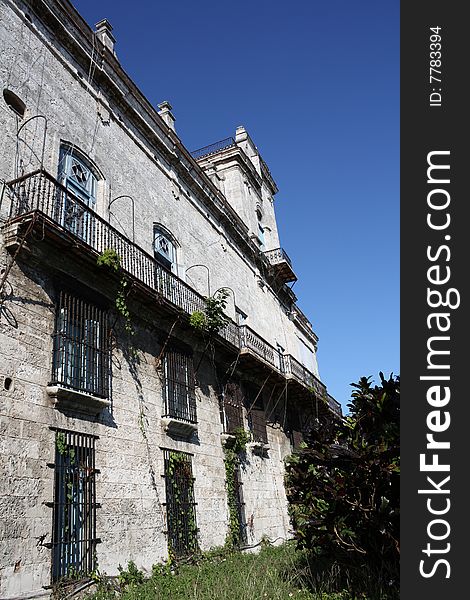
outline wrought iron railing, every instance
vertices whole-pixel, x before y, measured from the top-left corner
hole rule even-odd
[[[342,416],[342,412],[341,405],[334,397],[329,394],[327,394],[327,399],[328,405],[330,409],[335,414],[340,417]]]
[[[231,136],[222,140],[216,142],[212,144],[196,150],[191,152],[191,156],[196,160],[205,156],[216,153],[227,148],[237,145],[235,141]]]
[[[271,265],[275,265],[285,261],[292,269],[292,264],[291,260],[285,251],[281,248],[277,248],[269,251],[265,251],[264,254],[269,261]]]
[[[22,177],[8,184],[11,201],[10,220],[37,209],[58,225],[75,236],[99,254],[108,249],[114,249],[119,256],[122,268],[130,275],[161,295],[172,304],[190,314],[197,310],[204,310],[205,306],[204,298],[175,275],[163,267],[157,260],[118,231],[45,171],[36,171],[30,175]],[[220,330],[220,335],[238,348],[238,333],[236,324],[230,321]]]
[[[38,170],[6,184],[6,189],[11,201],[9,222],[13,221],[23,215],[38,211],[64,230],[69,232],[99,255],[106,249],[114,249],[121,259],[121,265],[125,272],[152,290],[157,292],[171,304],[189,314],[197,310],[203,311],[205,307],[204,298],[174,274],[167,270],[153,257],[112,226],[44,170]],[[226,324],[219,330],[218,335],[237,349],[248,349],[282,374],[292,376],[305,386],[314,388],[320,396],[326,397],[326,388],[312,373],[291,355],[283,355],[249,327],[245,325],[239,327],[229,318]],[[339,404],[333,398],[330,406],[334,412],[338,411]],[[281,248],[269,252],[281,252],[285,260],[290,260]]]
[[[244,325],[240,327],[240,348],[250,350],[263,359],[273,367],[282,373],[284,372],[284,363],[283,356],[272,346],[248,326]]]
[[[313,390],[317,396],[326,398],[327,394],[325,385],[320,380],[295,358],[291,355],[286,355],[287,373],[291,375],[305,385]]]

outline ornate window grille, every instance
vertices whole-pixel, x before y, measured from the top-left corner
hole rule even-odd
[[[157,261],[167,269],[170,271],[176,271],[177,259],[177,244],[172,234],[162,226],[155,224],[154,227],[154,255]]]

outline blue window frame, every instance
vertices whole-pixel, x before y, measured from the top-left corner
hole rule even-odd
[[[176,271],[177,258],[176,255],[176,244],[170,232],[158,225],[154,225],[154,254],[157,261],[167,269],[174,272]]]
[[[92,230],[95,222],[90,217],[88,209],[95,210],[96,202],[97,178],[85,158],[70,146],[62,145],[60,153],[58,179],[67,190],[61,200],[59,208],[60,212],[60,220],[63,226],[86,242],[92,244],[94,232]]]

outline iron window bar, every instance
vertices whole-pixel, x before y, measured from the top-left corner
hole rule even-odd
[[[87,576],[96,569],[96,545],[99,541],[96,536],[96,509],[99,505],[96,502],[95,436],[71,431],[56,430],[55,439],[54,487],[51,578],[53,582],[69,579],[77,579]]]
[[[248,544],[247,534],[247,525],[245,515],[245,503],[243,499],[243,485],[241,481],[240,464],[236,464],[234,468],[234,485],[236,510],[238,519],[239,530],[238,531],[238,546],[242,547]]]
[[[192,356],[171,350],[165,352],[162,363],[163,375],[164,414],[161,416],[182,420],[191,423],[197,423],[196,407],[195,380]]]
[[[190,556],[198,551],[197,529],[194,492],[194,480],[192,472],[191,455],[186,453],[172,450],[164,449],[164,473],[166,496],[167,535],[169,552],[178,557]]]
[[[238,429],[243,427],[243,396],[239,384],[231,382],[226,384],[223,395],[221,399],[221,415],[223,428],[223,432],[227,434],[233,434]]]
[[[54,343],[52,377],[51,383],[91,394],[103,398],[109,398],[110,360],[110,348],[108,332],[108,320],[106,311],[66,292],[61,291],[56,313],[56,321],[54,335]]]
[[[253,407],[248,415],[248,424],[253,437],[253,442],[259,442],[263,444],[268,444],[267,430],[265,412],[264,410],[259,408]]]

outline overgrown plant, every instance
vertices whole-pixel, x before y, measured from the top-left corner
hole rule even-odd
[[[400,384],[399,377],[390,376],[387,381],[380,372],[380,386],[373,386],[366,376],[354,385],[349,415],[344,421],[325,419],[319,428],[313,430],[307,440],[307,448],[291,456],[286,465],[286,484],[289,509],[300,546],[309,549],[317,558],[336,562],[351,575],[351,586],[366,570],[380,579],[386,589],[389,582],[393,582],[393,589],[398,590],[399,542],[399,436]],[[395,597],[384,592],[384,598]]]
[[[131,321],[131,317],[129,309],[127,305],[127,300],[129,280],[122,274],[115,300],[115,306],[119,314],[123,317],[125,330],[129,335],[133,336],[135,332]],[[121,270],[121,259],[117,252],[114,249],[110,248],[103,251],[97,258],[97,265],[106,267],[117,273]]]
[[[240,547],[243,541],[242,530],[243,524],[241,521],[237,483],[237,473],[239,466],[241,453],[246,450],[246,446],[249,441],[249,435],[243,427],[236,427],[232,433],[235,439],[231,447],[224,446],[224,455],[225,477],[229,515],[228,534],[227,532],[226,546],[231,549]]]
[[[146,580],[143,572],[139,570],[133,561],[129,561],[126,570],[120,565],[118,567],[119,574],[118,578],[118,582],[121,588],[122,589],[128,586],[133,586],[142,584]]]
[[[238,505],[238,493],[236,481],[236,472],[238,468],[239,460],[239,456],[233,449],[225,447],[224,452],[225,478],[229,516],[228,531],[226,541],[226,546],[231,549],[238,548],[241,543],[241,528],[242,524],[240,518],[240,513]]]
[[[195,311],[191,314],[189,322],[196,330],[210,337],[219,332],[221,328],[225,326],[228,321],[228,317],[225,313],[229,291],[225,288],[221,288],[212,296],[204,297],[205,306],[203,311]]]
[[[237,454],[245,451],[247,443],[250,441],[250,434],[242,427],[240,426],[233,429],[232,435],[234,436],[235,440],[232,446],[232,450]]]
[[[168,457],[167,476],[172,482],[172,490],[174,514],[171,515],[180,542],[184,543],[186,555],[193,556],[199,554],[199,547],[197,537],[198,531],[194,512],[189,505],[190,499],[188,496],[188,490],[185,486],[181,486],[182,481],[193,482],[191,467],[187,457],[184,453],[176,451],[171,451]],[[168,548],[170,560],[173,564],[177,559],[177,553],[173,547],[171,539],[169,538]],[[187,540],[182,539],[182,530],[183,524],[187,535]]]

